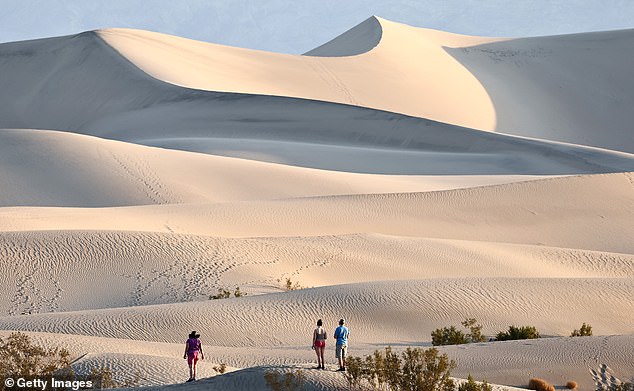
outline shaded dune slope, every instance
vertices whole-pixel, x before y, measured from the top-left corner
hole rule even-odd
[[[445,49],[464,65],[484,86],[493,102],[496,112],[496,130],[507,133],[601,147],[630,152],[634,151],[634,134],[632,130],[634,115],[630,109],[634,104],[634,79],[629,75],[634,66],[634,29],[543,37],[515,39],[508,41],[486,43],[470,47]]]
[[[441,176],[377,175],[327,171],[149,147],[69,133],[37,130],[0,130],[0,206],[53,206],[100,207],[157,204],[221,202],[332,195],[423,191],[484,185],[535,179],[531,176]],[[410,162],[412,168],[416,169],[416,162]]]
[[[629,171],[633,169],[631,155],[602,150],[481,132],[424,119],[357,107],[314,101],[281,97],[197,91],[168,84],[148,76],[114,51],[93,32],[73,36],[0,45],[0,66],[5,70],[0,77],[0,128],[19,128],[59,129],[129,142],[335,170],[378,173],[409,174],[560,174]]]

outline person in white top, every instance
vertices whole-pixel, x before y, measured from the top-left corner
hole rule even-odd
[[[327,333],[322,326],[323,322],[320,318],[317,322],[317,327],[313,333],[313,339],[312,348],[316,351],[317,357],[318,365],[317,369],[325,369],[324,362],[325,341],[327,338]]]

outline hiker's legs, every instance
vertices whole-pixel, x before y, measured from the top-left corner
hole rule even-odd
[[[189,378],[192,379],[193,377],[193,371],[192,367],[193,365],[191,362],[189,365]]]
[[[320,350],[321,348],[317,346],[315,346],[315,350],[317,357],[318,367],[322,366],[321,365],[321,363]]]
[[[320,366],[323,368],[325,366],[324,355],[325,347],[322,347],[318,348],[318,357],[320,358],[321,362]]]

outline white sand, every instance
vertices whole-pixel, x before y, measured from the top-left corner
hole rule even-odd
[[[0,45],[0,330],[27,330],[36,340],[70,348],[78,371],[107,364],[121,380],[140,373],[143,385],[231,390],[263,388],[263,372],[272,368],[305,368],[310,389],[330,389],[344,385],[340,373],[309,371],[314,353],[307,348],[315,319],[323,317],[330,333],[340,316],[349,320],[352,354],[366,354],[384,346],[429,346],[431,330],[476,316],[489,336],[512,325],[536,325],[547,339],[442,348],[458,362],[457,377],[472,375],[505,385],[525,386],[530,376],[542,377],[560,386],[573,379],[584,389],[592,388],[591,370],[607,365],[623,378],[634,372],[632,315],[634,308],[634,148],[632,141],[632,31],[508,40],[461,36],[407,26],[373,17],[336,39],[300,57],[207,44],[145,31],[110,29],[71,36]],[[184,381],[183,340],[191,329],[200,330],[209,353],[199,375],[212,378],[190,385],[164,385]],[[243,299],[207,300],[219,288],[238,287],[249,294]],[[565,336],[586,321],[598,337],[572,339]],[[281,292],[286,277],[310,289]],[[228,363],[231,373],[217,377],[213,366]]]

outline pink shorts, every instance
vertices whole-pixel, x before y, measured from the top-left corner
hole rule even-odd
[[[196,364],[199,359],[199,351],[196,351],[192,352],[188,352],[187,357],[188,366],[189,365]]]
[[[314,343],[314,347],[317,348],[324,348],[326,344],[325,341],[326,340],[316,340]]]

